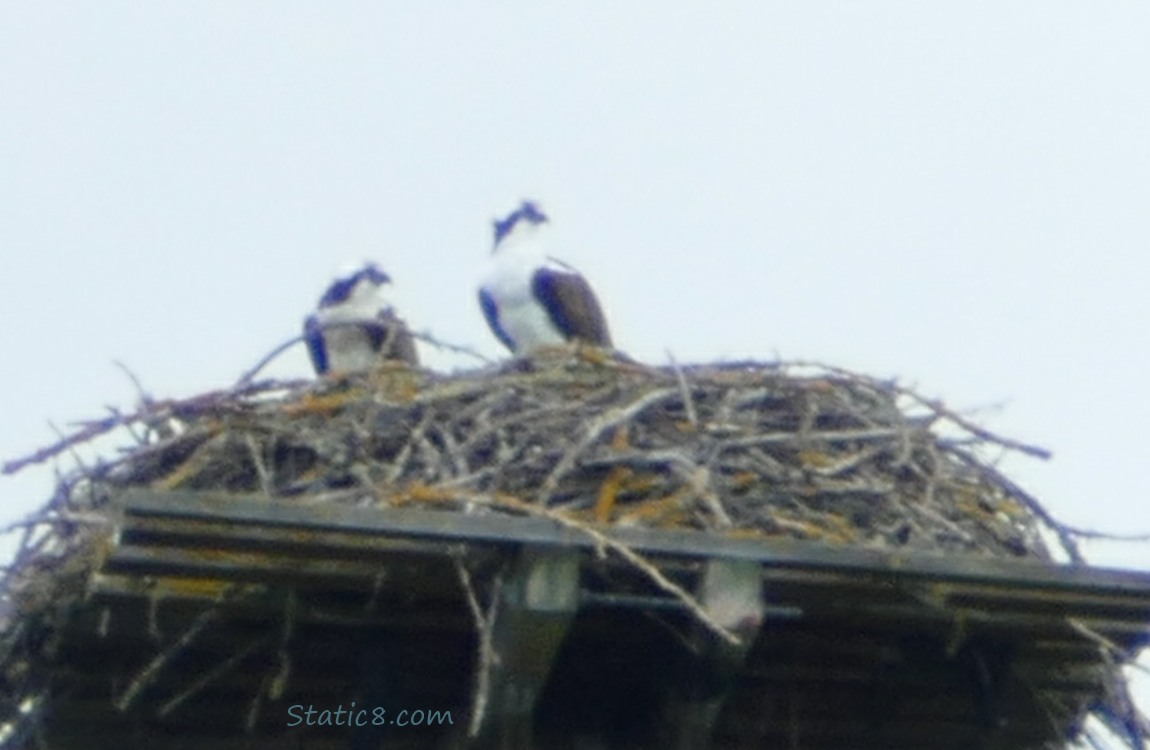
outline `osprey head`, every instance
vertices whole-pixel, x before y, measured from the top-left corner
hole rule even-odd
[[[493,222],[494,228],[494,244],[496,248],[507,238],[515,232],[517,228],[529,226],[533,227],[547,222],[548,218],[534,201],[524,200],[516,210],[503,219],[497,219]]]
[[[332,307],[346,303],[354,297],[361,297],[367,295],[374,295],[379,288],[391,282],[390,277],[373,263],[368,263],[361,267],[343,274],[331,283],[318,304],[320,308]]]

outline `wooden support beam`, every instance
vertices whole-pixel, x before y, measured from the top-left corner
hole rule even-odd
[[[959,595],[963,586],[989,587],[993,590],[1025,589],[1033,595],[1046,591],[1066,601],[1085,594],[1096,603],[1109,598],[1115,608],[1141,607],[1140,619],[1150,607],[1150,574],[1145,572],[930,553],[897,549],[841,548],[794,540],[745,539],[696,531],[612,528],[610,537],[646,555],[710,559],[750,560],[766,565],[769,572],[805,571],[863,580],[880,574],[887,581],[900,584],[950,584],[950,594]],[[546,519],[401,508],[372,508],[302,505],[274,502],[256,496],[182,490],[162,491],[132,489],[124,491],[118,501],[126,516],[121,532],[130,537],[132,517],[201,518],[263,528],[282,527],[435,540],[442,542],[513,544],[592,549],[599,545],[594,538]]]
[[[732,644],[720,640],[697,623],[692,624],[686,640],[688,647],[668,683],[663,705],[659,747],[671,750],[704,750],[710,747],[714,727],[722,707],[733,692],[736,675],[743,665],[761,626],[766,608],[763,593],[763,567],[754,561],[713,559],[706,563],[696,593],[697,598],[709,615],[740,638],[740,643]]]
[[[491,666],[490,699],[482,731],[474,746],[491,750],[530,750],[533,742],[533,719],[537,702],[551,670],[553,662],[578,608],[580,557],[577,550],[560,550],[526,547],[521,552],[511,576],[500,592],[501,599],[493,626],[494,662]]]

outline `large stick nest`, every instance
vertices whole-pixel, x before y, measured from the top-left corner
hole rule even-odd
[[[842,544],[970,552],[1009,557],[1050,557],[1038,531],[1043,514],[1039,505],[977,455],[981,447],[1004,447],[1039,452],[980,431],[949,411],[894,384],[836,370],[795,377],[781,367],[747,364],[666,370],[631,366],[559,363],[548,369],[438,376],[396,368],[362,379],[268,392],[258,388],[239,394],[158,406],[146,421],[155,426],[172,417],[183,422],[180,434],[132,451],[125,459],[89,474],[99,489],[136,486],[262,493],[278,499],[321,494],[329,501],[374,504],[486,502],[499,509],[501,496],[607,523],[795,537]],[[89,506],[104,493],[82,484],[83,496],[67,498],[70,507]]]
[[[893,383],[821,366],[743,363],[665,369],[578,357],[447,375],[394,366],[363,377],[335,381],[252,383],[179,401],[148,401],[136,412],[90,423],[58,444],[5,467],[9,473],[121,427],[131,430],[138,443],[115,458],[63,477],[51,502],[28,523],[24,546],[4,581],[4,610],[0,610],[0,683],[29,688],[29,661],[20,657],[38,626],[51,626],[82,594],[107,537],[109,498],[122,488],[199,489],[262,494],[280,501],[433,506],[449,511],[562,514],[581,523],[695,529],[705,533],[797,538],[829,544],[941,551],[1012,558],[1078,557],[1072,538],[1035,501],[1002,475],[986,458],[1014,450],[1042,456],[1043,451],[997,437],[942,406]],[[1043,529],[1063,549],[1052,552],[1043,541]],[[0,706],[0,715],[12,715],[14,705]]]

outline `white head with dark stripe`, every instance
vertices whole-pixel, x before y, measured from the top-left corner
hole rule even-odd
[[[497,219],[493,221],[494,236],[493,253],[506,252],[519,247],[536,237],[542,226],[550,221],[535,202],[524,200],[519,207],[503,219]],[[541,253],[543,248],[538,248]]]
[[[382,293],[383,287],[391,283],[391,277],[372,263],[367,263],[362,266],[342,273],[330,284],[318,303],[318,313],[325,318],[348,320],[357,318],[370,318],[387,306]]]
[[[371,262],[341,273],[329,286],[321,298],[315,312],[305,320],[304,336],[314,368],[320,376],[335,371],[346,373],[370,370],[382,359],[400,360],[415,365],[418,361],[412,337],[402,320],[397,317],[381,291],[392,281],[389,276]]]

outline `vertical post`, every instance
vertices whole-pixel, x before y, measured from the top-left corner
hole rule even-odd
[[[678,664],[664,700],[660,747],[676,750],[703,750],[710,747],[713,729],[723,705],[733,691],[736,674],[743,664],[757,636],[765,611],[761,565],[756,561],[708,560],[705,565],[696,593],[698,600],[712,618],[739,637],[740,643],[736,645],[717,639],[714,634],[696,623],[687,639],[691,647]]]
[[[531,750],[534,711],[556,655],[578,608],[579,594],[579,552],[575,550],[549,550],[525,548],[520,554],[511,577],[503,585],[492,636],[495,655],[489,684],[490,694],[487,713],[476,746],[493,750]]]

